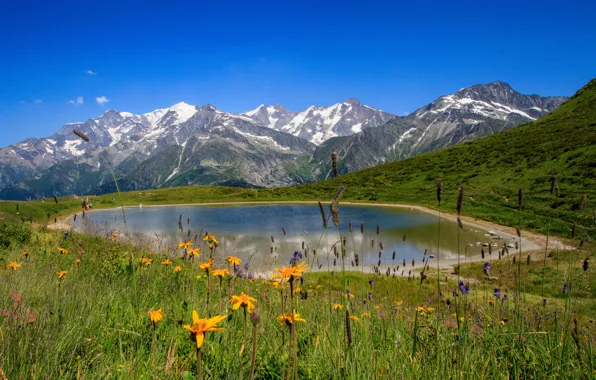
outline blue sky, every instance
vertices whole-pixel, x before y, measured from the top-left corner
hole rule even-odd
[[[278,2],[229,1],[153,2],[113,1],[90,2],[74,1],[15,1],[3,3],[0,17],[0,147],[31,137],[49,136],[66,123],[98,116],[109,108],[136,113],[144,113],[182,101],[201,105],[210,103],[225,111],[240,112],[255,108],[260,104],[282,104],[294,112],[314,104],[327,106],[354,96],[364,103],[399,115],[412,111],[442,95],[473,84],[504,80],[520,92],[544,95],[570,95],[596,75],[596,1],[525,1],[475,2],[322,1]],[[108,103],[98,104],[96,98],[107,97]]]

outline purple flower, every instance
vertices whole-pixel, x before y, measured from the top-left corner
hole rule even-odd
[[[248,271],[249,267],[249,266],[248,262],[245,262],[244,266],[244,270],[247,271]]]
[[[248,279],[252,279],[254,278],[254,274],[251,272],[249,273],[248,273],[247,277]]]
[[[494,290],[494,294],[495,298],[500,299],[501,294],[500,289],[501,288],[495,288]]]
[[[371,300],[373,299],[373,294],[369,292],[368,295],[368,299]]]
[[[298,251],[295,251],[293,254],[291,259],[290,260],[290,265],[294,265],[297,264],[300,259],[302,259],[302,253]]]
[[[547,300],[545,297],[543,300],[543,305],[545,308],[547,304]]]
[[[503,302],[507,301],[508,297],[507,298],[507,294],[504,294],[502,299],[502,303]]]
[[[374,280],[370,279],[372,280],[369,280],[369,284],[372,289],[374,285]]]
[[[463,281],[460,281],[459,284],[459,289],[462,293],[467,295],[469,292],[469,286],[464,284]]]
[[[458,341],[460,344],[463,340],[462,338],[457,335],[456,335],[455,339],[457,343]]]
[[[491,265],[487,262],[485,262],[484,267],[484,272],[486,276],[490,276],[489,275],[491,269]]]
[[[568,290],[568,286],[566,282],[565,282],[562,288],[562,292],[565,294],[567,294]]]
[[[68,233],[64,233],[64,239],[66,239],[70,236],[69,235]]]

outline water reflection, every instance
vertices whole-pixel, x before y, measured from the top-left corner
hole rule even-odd
[[[237,256],[250,263],[252,270],[269,270],[275,265],[287,265],[294,251],[301,251],[315,268],[342,264],[340,259],[344,256],[346,267],[357,264],[374,265],[403,265],[404,260],[408,265],[414,260],[419,263],[425,255],[449,259],[457,257],[458,247],[462,255],[478,255],[483,248],[488,253],[488,243],[492,242],[495,252],[512,241],[498,239],[484,231],[468,228],[458,232],[458,224],[443,219],[439,228],[436,217],[419,211],[388,207],[340,205],[340,230],[330,222],[327,230],[323,228],[320,211],[316,205],[274,205],[184,206],[125,208],[126,227],[120,209],[98,210],[88,213],[85,220],[78,218],[74,226],[80,231],[108,235],[115,231],[121,236],[127,235],[150,245],[156,252],[165,250],[171,254],[177,252],[171,248],[184,240],[193,240],[204,252],[208,251],[202,239],[206,232],[216,235],[221,240],[215,256],[220,260],[227,255]],[[364,222],[364,233],[361,232],[361,222]],[[352,232],[348,229],[352,221]],[[345,254],[340,251],[343,245]]]

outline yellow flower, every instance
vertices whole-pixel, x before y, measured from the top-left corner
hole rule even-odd
[[[209,244],[209,248],[213,250],[213,246],[217,247],[219,244],[219,242],[214,235],[211,235],[207,233],[203,240],[208,242]]]
[[[424,307],[418,306],[416,309],[416,311],[420,312],[424,312],[426,309]]]
[[[148,312],[150,319],[153,323],[156,323],[162,320],[165,315],[162,311],[161,307],[160,309],[154,311],[150,311]]]
[[[293,313],[291,312],[286,313],[281,315],[277,317],[277,321],[281,324],[283,325],[284,323],[288,326],[292,326],[292,319],[296,322],[306,322],[306,320],[302,318],[300,318],[300,315],[294,311]]]
[[[250,313],[255,307],[254,303],[252,302],[256,302],[258,301],[254,298],[249,296],[242,292],[240,296],[237,296],[233,295],[230,300],[230,303],[233,303],[232,308],[233,310],[237,310],[241,307],[248,308],[248,312]]]
[[[218,277],[221,279],[226,276],[230,274],[229,270],[225,269],[217,269],[212,271],[212,276],[217,277]]]
[[[358,316],[353,316],[353,315],[349,317],[351,319],[355,321],[360,321],[360,318],[356,317]]]
[[[369,318],[371,317],[370,313],[366,312],[365,312],[363,313],[362,313],[361,317],[363,318],[367,317]]]
[[[278,273],[273,275],[272,278],[277,279],[284,279],[288,281],[292,280],[301,276],[303,271],[308,270],[308,265],[302,263],[295,266],[285,267],[281,269],[275,268]]]
[[[77,264],[79,264],[81,260],[78,258],[75,260],[75,264],[79,265]]]
[[[118,236],[118,234],[117,233],[113,233],[111,234],[113,238],[117,238]]]
[[[15,262],[10,262],[7,266],[8,269],[12,269],[16,271],[17,269],[21,267],[21,265]]]
[[[500,320],[499,322],[501,325],[505,325],[505,321],[504,320]]]
[[[401,301],[394,301],[394,302],[397,306],[401,306],[404,302],[403,300]]]
[[[68,253],[68,250],[64,248],[60,247],[58,247],[57,250],[61,253]]]
[[[192,240],[188,240],[190,241],[185,241],[179,244],[178,243],[178,248],[182,248],[185,249],[189,248],[192,244]]]
[[[340,303],[336,303],[332,305],[333,310],[338,310],[343,308],[343,305],[339,304]]]
[[[187,251],[190,256],[197,256],[197,258],[200,254],[200,249],[198,248],[191,248]]]
[[[209,261],[202,263],[200,263],[200,269],[206,271],[207,271],[211,268],[214,263],[214,262],[211,258]]]
[[[455,317],[458,315],[455,313],[454,313],[450,316]]]
[[[488,300],[489,305],[492,305],[490,306],[494,305],[494,301],[491,299]]]
[[[271,285],[275,288],[278,289],[279,289],[279,287],[283,284],[279,281],[272,281]]]
[[[430,312],[434,311],[434,308],[430,307],[427,307],[426,311]]]
[[[58,275],[58,279],[62,279],[65,278],[68,272],[61,270],[63,271],[58,271],[56,274]]]
[[[217,324],[227,318],[227,316],[216,316],[212,318],[206,319],[200,319],[196,311],[193,310],[192,315],[193,325],[184,325],[183,327],[188,331],[194,336],[196,342],[197,348],[201,347],[203,343],[205,333],[209,331],[221,331],[226,329],[216,327]]]
[[[204,276],[201,275],[198,275],[194,278],[199,279],[200,279]]]
[[[226,259],[226,261],[230,264],[234,266],[239,265],[241,263],[241,259],[237,257],[233,256],[228,256]]]
[[[27,257],[31,254],[30,253],[29,251],[25,251],[24,253],[23,251],[23,256]]]
[[[465,319],[462,315],[460,318],[461,323],[462,322],[466,321],[465,320]]]
[[[162,260],[161,265],[170,265],[172,264],[171,260],[167,259],[163,261]]]
[[[375,308],[376,309],[378,310],[379,309],[383,306],[381,305],[376,305]]]
[[[153,260],[148,258],[142,257],[139,262],[142,265],[148,266],[152,264]]]
[[[180,265],[178,265],[174,267],[174,272],[177,273],[181,271],[182,271],[182,266]]]

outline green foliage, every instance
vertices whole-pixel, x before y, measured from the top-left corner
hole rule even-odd
[[[0,225],[0,248],[8,248],[12,245],[21,245],[26,243],[30,241],[31,235],[31,230],[27,227],[21,223],[15,222],[2,222]]]

